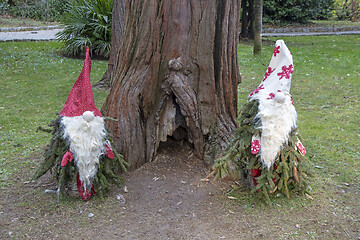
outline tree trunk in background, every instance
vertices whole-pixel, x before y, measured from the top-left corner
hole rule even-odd
[[[254,54],[259,55],[261,54],[262,42],[261,34],[262,30],[262,19],[263,5],[263,1],[261,0],[255,0],[254,5],[254,46],[253,50]]]
[[[112,17],[112,21],[111,44],[111,49],[109,58],[108,67],[106,71],[99,82],[93,85],[96,87],[109,88],[111,84],[113,75],[114,65],[116,65],[117,58],[116,58],[119,51],[121,40],[122,32],[124,27],[125,21],[125,0],[114,0],[113,4]]]
[[[249,3],[248,10],[248,36],[250,39],[254,39],[254,0],[248,0],[248,5]]]
[[[247,34],[248,32],[247,28],[248,24],[247,11],[247,0],[242,0],[241,3],[241,26],[240,37],[245,38],[247,38]]]
[[[119,121],[106,121],[107,128],[111,130],[116,149],[120,151],[131,165],[132,169],[154,160],[160,141],[166,141],[169,135],[178,140],[183,139],[189,143],[197,156],[211,164],[226,146],[237,124],[237,86],[240,81],[237,57],[237,38],[240,7],[240,0],[225,1],[173,0],[135,0],[125,2],[125,24],[120,46],[116,49],[113,73],[113,80],[108,97],[102,108],[103,114]]]
[[[241,19],[241,28],[240,37],[245,38],[254,39],[254,0],[242,0],[241,6],[242,10]]]

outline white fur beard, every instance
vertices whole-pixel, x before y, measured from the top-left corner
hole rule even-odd
[[[83,116],[77,116],[75,117],[62,117],[61,122],[64,128],[64,133],[63,137],[70,142],[70,150],[74,155],[74,160],[76,165],[79,172],[79,177],[85,189],[91,186],[93,180],[97,172],[97,165],[98,165],[100,156],[104,153],[105,150],[104,139],[106,132],[103,118],[98,116],[89,122],[84,120]]]
[[[297,124],[297,115],[295,107],[293,105],[289,96],[288,95],[284,103],[279,103],[272,99],[260,100],[259,111],[256,117],[261,121],[261,125],[259,128],[262,130],[260,142],[261,144],[260,154],[262,163],[270,169],[270,168],[274,163],[281,148],[287,143],[292,129],[296,128]]]

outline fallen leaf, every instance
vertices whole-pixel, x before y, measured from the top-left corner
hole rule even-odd
[[[309,200],[314,200],[312,196],[308,194],[305,193],[306,198],[311,199]]]

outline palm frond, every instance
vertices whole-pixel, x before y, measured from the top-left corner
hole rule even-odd
[[[113,0],[69,0],[63,19],[62,24],[64,26],[64,30],[55,35],[57,39],[63,42],[62,53],[68,56],[76,56],[83,51],[84,51],[86,44],[90,47],[90,51],[101,57],[108,57],[110,52],[111,36],[112,14]]]

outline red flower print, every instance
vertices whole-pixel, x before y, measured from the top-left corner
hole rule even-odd
[[[110,145],[111,144],[106,144],[105,147],[105,153],[107,157],[107,158],[112,159],[115,157]]]
[[[282,72],[280,72],[276,75],[280,76],[279,80],[281,80],[284,76],[287,79],[289,79],[291,75],[293,72],[293,66],[291,63],[287,68],[286,65],[282,66]]]
[[[253,154],[257,154],[259,152],[260,148],[260,144],[259,140],[256,139],[252,141],[251,146],[251,153]]]
[[[273,69],[270,67],[269,66],[262,81],[264,81],[269,77],[271,73],[275,71],[275,69]]]
[[[274,55],[275,58],[277,54],[280,53],[280,49],[279,51],[280,47],[281,46],[277,46],[277,48],[276,46],[273,53]]]
[[[306,153],[306,149],[305,148],[299,140],[296,145],[297,148],[301,155],[304,156]]]
[[[265,88],[264,87],[262,83],[258,88],[257,88],[251,93],[250,94],[251,97],[252,95],[257,93],[261,90]]]
[[[276,96],[275,95],[274,93],[270,93],[268,98],[266,99],[272,99]]]

